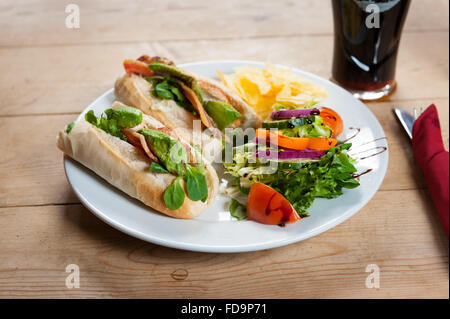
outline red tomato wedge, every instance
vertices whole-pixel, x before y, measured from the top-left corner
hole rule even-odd
[[[148,66],[149,65],[144,62],[133,60],[124,60],[123,64],[124,66],[125,71],[130,74],[136,74],[145,76],[149,76],[153,75]]]
[[[337,144],[338,140],[333,138],[317,137],[307,137],[303,138],[289,137],[273,133],[268,130],[262,129],[257,129],[256,133],[256,137],[263,139],[270,139],[270,143],[275,144],[281,147],[297,150],[311,149],[314,150],[322,150],[324,151],[329,149]]]
[[[326,107],[318,109],[320,110],[320,117],[322,117],[324,124],[332,129],[332,133],[333,137],[335,137],[341,134],[343,130],[343,123],[342,119],[339,115],[339,114],[332,110],[333,109],[325,108]]]
[[[247,218],[263,224],[276,225],[295,222],[301,219],[298,214],[288,200],[279,193],[267,185],[260,183],[254,183],[250,190],[247,203]]]

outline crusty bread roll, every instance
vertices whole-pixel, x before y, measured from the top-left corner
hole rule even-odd
[[[111,135],[85,121],[77,121],[68,135],[65,129],[60,131],[57,136],[57,147],[69,156],[93,171],[114,186],[131,196],[141,201],[145,204],[167,215],[177,218],[189,219],[198,216],[213,202],[217,194],[219,181],[216,173],[209,163],[205,164],[206,171],[205,175],[208,187],[208,198],[204,203],[200,201],[192,201],[186,196],[183,204],[178,210],[171,210],[164,204],[163,194],[177,176],[170,174],[149,172],[150,160],[142,151],[125,141]],[[155,129],[165,126],[159,121],[143,114],[143,122],[149,129]]]
[[[115,83],[115,94],[117,99],[122,102],[129,105],[133,105],[145,113],[153,116],[170,128],[181,128],[192,129],[193,120],[197,119],[192,113],[177,105],[177,103],[171,100],[164,100],[151,95],[151,84],[142,77],[134,74],[125,74],[117,79]],[[205,82],[212,90],[216,88],[221,90],[235,109],[242,114],[240,127],[244,128],[253,127],[259,127],[261,120],[250,106],[245,103],[242,99],[220,83],[207,77],[179,68],[183,72],[191,75],[199,81]],[[210,93],[207,87],[205,94]]]

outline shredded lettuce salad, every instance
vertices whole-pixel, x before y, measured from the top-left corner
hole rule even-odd
[[[224,163],[225,172],[230,178],[225,187],[225,193],[244,206],[252,183],[261,182],[271,187],[283,195],[293,206],[301,217],[308,216],[307,210],[312,204],[315,198],[319,197],[331,199],[342,195],[344,188],[350,189],[360,186],[359,182],[355,179],[354,174],[357,170],[353,164],[355,160],[345,152],[351,147],[351,143],[341,144],[329,149],[324,156],[317,160],[296,161],[294,166],[288,161],[278,161],[275,170],[269,162],[264,163],[255,157],[256,146],[253,142],[233,148],[233,163]]]

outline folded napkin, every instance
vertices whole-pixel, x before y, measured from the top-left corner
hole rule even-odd
[[[414,123],[413,128],[413,147],[416,160],[425,178],[426,183],[430,192],[441,222],[448,237],[449,231],[449,152],[445,151],[442,139],[440,124],[436,107],[433,103],[420,116]]]

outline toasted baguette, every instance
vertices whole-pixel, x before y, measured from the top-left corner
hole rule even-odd
[[[77,121],[68,135],[65,129],[59,132],[57,136],[57,147],[69,156],[93,171],[112,185],[160,212],[173,217],[187,219],[194,218],[203,212],[212,202],[217,194],[219,181],[216,173],[210,164],[205,164],[208,189],[208,198],[204,203],[200,201],[192,201],[186,196],[183,204],[178,210],[171,210],[164,204],[163,195],[168,186],[172,183],[176,176],[172,174],[149,172],[150,161],[142,151],[128,143],[101,130],[87,122]],[[164,126],[160,122],[148,116],[144,115],[143,121],[147,127],[155,129]]]

